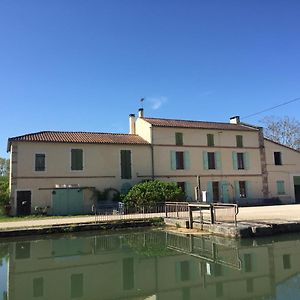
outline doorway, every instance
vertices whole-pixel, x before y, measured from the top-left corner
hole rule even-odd
[[[295,201],[296,203],[300,203],[300,176],[294,176],[293,180],[294,182],[294,187],[295,197]]]
[[[31,191],[17,191],[17,215],[23,216],[26,215],[30,215],[31,213]]]

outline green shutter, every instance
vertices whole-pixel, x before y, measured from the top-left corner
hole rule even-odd
[[[246,198],[252,198],[252,192],[251,183],[250,181],[246,181],[245,183],[246,189]]]
[[[213,147],[214,145],[214,135],[212,134],[207,134],[207,146],[209,147]]]
[[[183,134],[179,132],[176,132],[175,135],[175,139],[176,145],[183,145]]]
[[[208,203],[212,203],[213,199],[213,186],[211,181],[207,182],[207,201]]]
[[[221,181],[221,190],[224,204],[225,203],[229,203],[229,192],[228,188],[229,186],[226,181]]]
[[[285,192],[284,181],[278,181],[276,182],[277,186],[277,194],[281,195],[285,194]]]
[[[245,152],[244,155],[244,168],[247,170],[251,169],[250,168],[250,157],[248,152]]]
[[[176,151],[170,151],[170,158],[171,166],[171,170],[176,170]]]
[[[235,195],[235,199],[239,199],[240,197],[240,196],[239,181],[234,181]]]
[[[207,151],[203,151],[203,168],[206,170],[208,170],[208,156]]]
[[[121,178],[124,179],[130,179],[132,178],[131,169],[131,151],[129,150],[121,150]]]
[[[215,152],[215,163],[216,169],[220,170],[222,168],[221,165],[221,153],[219,152]]]
[[[236,170],[238,169],[237,154],[236,152],[232,152],[232,157],[233,165],[233,169]]]
[[[71,149],[71,170],[83,170],[83,150],[81,149]]]
[[[184,169],[188,170],[189,168],[190,170],[190,162],[189,151],[184,151],[183,156],[184,154]]]
[[[193,195],[192,186],[190,182],[188,181],[186,182],[185,183],[185,193],[188,198],[188,200],[192,200],[193,199]]]
[[[236,146],[240,148],[244,147],[243,146],[243,136],[239,135],[237,135],[236,138]]]

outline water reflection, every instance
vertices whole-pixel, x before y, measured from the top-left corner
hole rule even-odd
[[[160,231],[147,231],[143,232],[106,235],[97,235],[91,233],[35,239],[19,239],[0,243],[0,279],[6,278],[7,282],[0,285],[2,299],[143,299],[300,299],[300,235],[283,237],[276,241],[269,239],[239,241],[209,236],[186,236]]]

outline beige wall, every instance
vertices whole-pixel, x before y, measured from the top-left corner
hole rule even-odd
[[[152,142],[152,138],[151,131],[152,127],[151,124],[150,124],[143,119],[141,118],[137,118],[136,120],[136,124],[135,131],[136,129],[136,134],[142,137],[142,138],[150,143]]]
[[[35,143],[13,142],[18,145],[14,155],[12,181],[12,203],[15,204],[16,192],[20,190],[30,190],[32,193],[31,206],[51,206],[52,199],[51,190],[41,190],[39,189],[53,188],[57,185],[78,185],[81,187],[95,187],[100,190],[111,187],[120,190],[124,183],[135,184],[148,176],[151,177],[151,156],[150,147],[146,145],[118,145],[80,144],[46,143]],[[131,150],[132,174],[132,179],[121,179],[121,169],[120,150]],[[83,149],[83,171],[71,171],[71,148]],[[46,171],[41,171],[37,172],[34,170],[35,158],[35,153],[45,153],[46,157]],[[91,195],[85,190],[85,200],[84,205],[89,206],[91,202]]]
[[[289,202],[294,201],[295,198],[293,176],[300,176],[300,153],[296,151],[265,139],[266,159],[267,163],[268,179],[269,185],[270,197],[279,197],[282,201]],[[284,181],[285,185],[285,195],[278,195],[277,190],[277,184],[275,183],[279,180]],[[282,165],[275,165],[274,158],[274,152],[281,152],[282,161]]]

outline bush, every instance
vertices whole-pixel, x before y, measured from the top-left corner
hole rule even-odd
[[[182,190],[178,187],[176,183],[170,182],[164,182],[157,180],[153,181],[148,181],[137,184],[131,188],[127,194],[123,196],[123,200],[124,204],[128,207],[148,205],[150,206],[155,204],[159,202],[174,201],[181,201],[184,197]]]
[[[4,211],[5,213],[5,206],[9,205],[9,184],[8,177],[4,176],[0,177],[0,207],[3,213]]]

